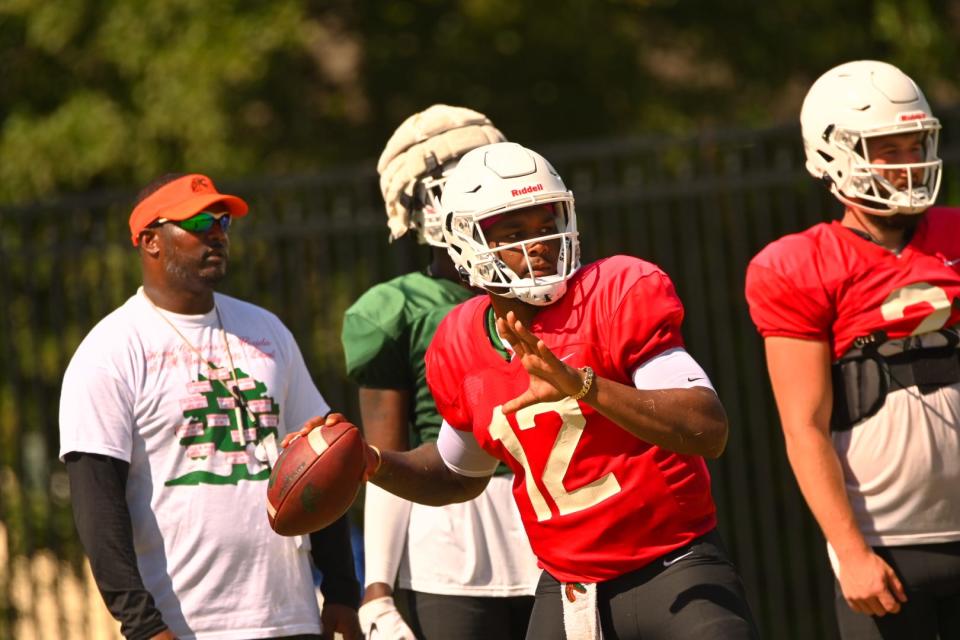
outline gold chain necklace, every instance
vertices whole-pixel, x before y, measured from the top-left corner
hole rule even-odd
[[[218,377],[209,376],[209,380],[218,382],[234,400],[238,435],[240,444],[245,445],[247,441],[244,431],[245,425],[243,418],[244,412],[255,429],[258,421],[240,392],[236,370],[226,333],[218,307],[214,300],[214,308],[223,343],[229,359],[232,388]],[[173,322],[157,306],[143,290],[144,297],[164,322],[178,335],[185,345],[195,353],[201,362],[205,363],[210,371],[216,371],[222,368],[205,358],[200,350],[192,344]]]

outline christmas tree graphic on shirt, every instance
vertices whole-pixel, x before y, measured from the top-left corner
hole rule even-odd
[[[237,368],[232,375],[227,369],[210,369],[208,378],[199,373],[197,380],[187,384],[185,397],[179,399],[184,419],[176,428],[176,434],[190,470],[182,475],[165,482],[165,486],[197,485],[201,484],[236,485],[240,480],[261,481],[269,479],[270,467],[255,455],[256,446],[269,435],[278,436],[279,407],[272,397],[268,396],[266,385]]]

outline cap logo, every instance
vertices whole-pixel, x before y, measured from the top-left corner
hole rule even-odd
[[[511,189],[511,196],[515,197],[518,196],[545,190],[542,184],[537,184],[519,188],[521,189]]]
[[[199,176],[194,178],[191,183],[191,188],[193,192],[203,192],[210,191],[211,187],[209,181],[205,177]]]
[[[911,112],[906,112],[898,114],[898,120],[901,122],[906,122],[926,119],[928,116],[925,112],[921,111],[915,111]]]

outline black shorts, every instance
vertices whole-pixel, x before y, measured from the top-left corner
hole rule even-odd
[[[496,597],[476,597],[432,594],[397,588],[395,595],[397,606],[408,625],[420,640],[490,640],[523,640],[526,635],[531,610],[534,603],[534,596]]]
[[[839,583],[835,581],[835,608],[841,636],[844,640],[927,640],[960,638],[960,541],[951,543],[889,547],[875,547],[875,552],[891,566],[903,584],[908,601],[901,604],[901,612],[878,617],[854,612],[844,598]]]
[[[680,638],[695,640],[751,640],[759,638],[740,577],[729,559],[719,534],[714,530],[689,544],[669,553],[643,568],[597,585],[597,600],[604,640],[672,640]],[[561,593],[561,583],[544,571],[537,588],[536,600],[526,640],[565,639]]]

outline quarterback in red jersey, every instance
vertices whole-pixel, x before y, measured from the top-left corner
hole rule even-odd
[[[768,367],[786,439],[788,456],[803,494],[824,533],[837,582],[836,612],[843,638],[943,638],[960,636],[960,365],[957,326],[960,316],[960,209],[932,207],[939,189],[941,162],[937,156],[939,125],[917,85],[894,66],[874,61],[856,61],[831,69],[812,85],[800,113],[809,172],[826,182],[845,207],[842,219],[776,240],[755,257],[748,268],[746,290],[752,316],[765,341]]]
[[[709,488],[709,476],[702,455],[716,456],[723,445],[722,435],[704,449],[672,443],[677,452],[643,441],[592,406],[589,399],[573,400],[582,387],[581,377],[570,374],[566,393],[548,393],[546,397],[505,406],[505,401],[526,394],[531,379],[521,360],[491,342],[498,337],[521,351],[529,334],[508,324],[490,332],[490,320],[497,313],[490,297],[478,297],[457,307],[441,325],[427,356],[428,381],[441,413],[452,427],[475,439],[483,450],[508,463],[515,473],[514,493],[530,542],[543,568],[563,582],[601,582],[632,571],[712,530],[717,522]],[[561,362],[573,372],[591,366],[594,386],[601,379],[632,386],[631,372],[656,355],[684,347],[679,329],[684,311],[667,276],[653,265],[634,258],[615,256],[583,267],[567,281],[567,292],[551,305],[541,308],[528,325],[554,356],[544,360]],[[553,224],[553,211],[546,206],[537,211],[544,226]],[[694,386],[688,393],[714,397],[709,389]],[[707,380],[701,370],[691,368],[689,377]],[[475,467],[461,471],[471,474],[488,469]],[[485,235],[495,238],[496,226]],[[692,386],[683,378],[677,386]]]
[[[370,481],[409,500],[437,505],[470,499],[482,490],[501,459],[515,472],[513,491],[527,534],[543,569],[527,637],[584,639],[755,638],[757,634],[740,579],[720,541],[704,457],[717,458],[725,447],[728,429],[725,412],[704,371],[684,350],[680,330],[684,310],[666,273],[642,260],[618,255],[581,268],[573,197],[551,165],[540,155],[513,143],[498,143],[469,151],[449,177],[442,196],[445,241],[462,277],[490,294],[458,305],[442,322],[426,356],[428,382],[444,421],[437,441],[408,452],[376,452]]]

